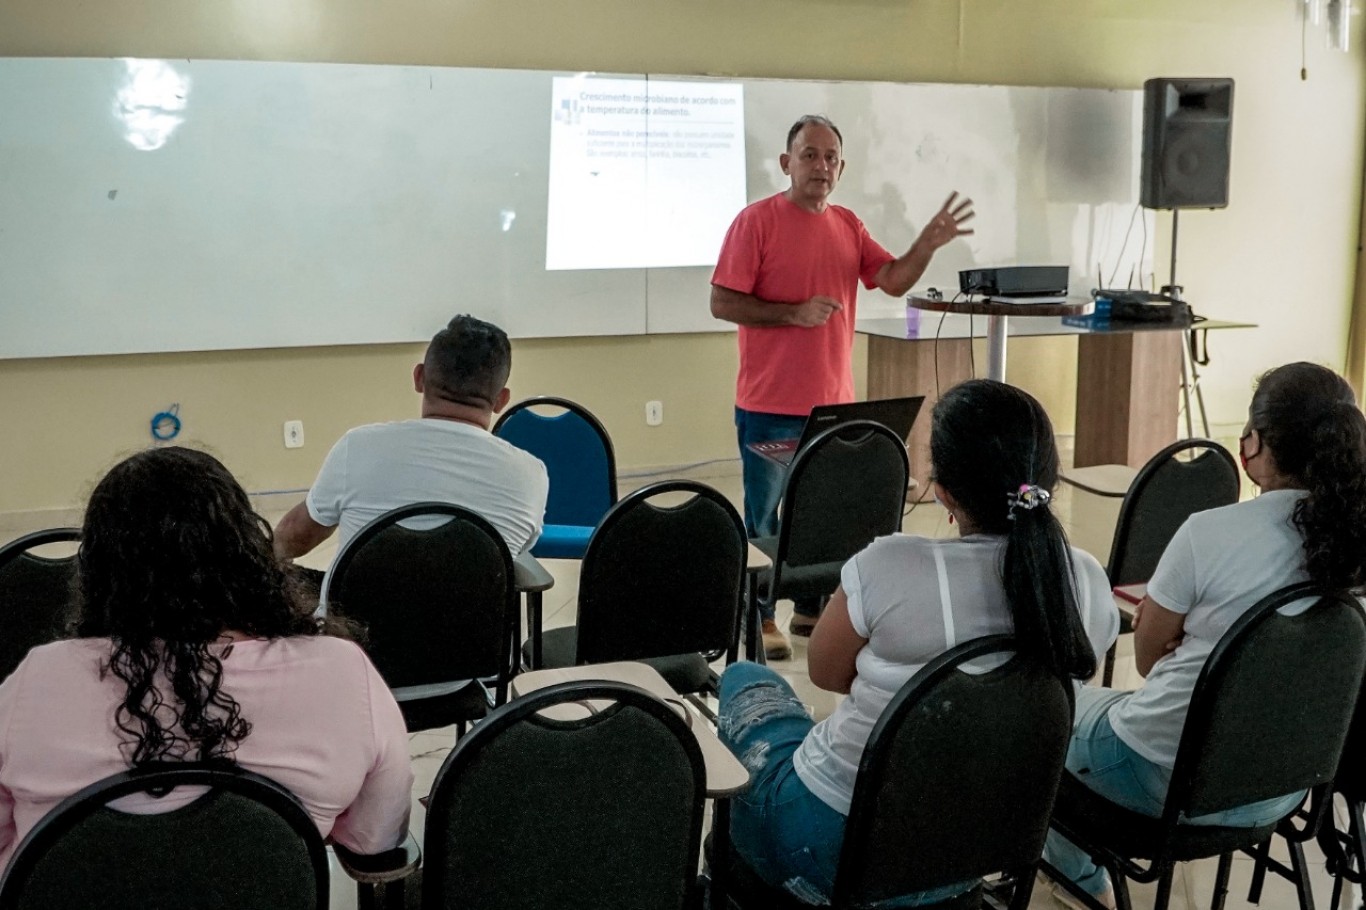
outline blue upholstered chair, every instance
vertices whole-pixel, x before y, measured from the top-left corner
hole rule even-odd
[[[583,406],[565,399],[542,396],[528,399],[511,405],[492,428],[495,435],[534,455],[545,463],[549,476],[549,493],[543,533],[530,552],[537,558],[581,559],[587,548],[588,541],[601,518],[617,500],[615,455],[610,437],[601,423]],[[561,408],[562,412],[552,417],[535,412],[536,407]]]

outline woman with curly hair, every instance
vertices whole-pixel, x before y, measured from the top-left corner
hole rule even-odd
[[[1366,422],[1349,385],[1331,370],[1308,363],[1293,363],[1267,372],[1257,385],[1238,449],[1246,474],[1262,491],[1256,499],[1195,514],[1188,519],[1165,550],[1133,621],[1137,668],[1146,680],[1136,692],[1085,688],[1079,696],[1067,766],[1088,787],[1120,805],[1155,818],[1161,814],[1187,711],[1197,678],[1216,643],[1242,614],[1266,595],[1289,584],[1308,581],[1339,589],[1360,589],[1366,581]],[[1105,872],[1058,834],[1050,834],[1047,859],[1105,905],[1114,906],[1114,895]],[[1190,820],[1191,824],[1254,828],[1282,817],[1300,802],[1304,794],[1289,795]]]
[[[273,554],[269,525],[253,512],[246,494],[222,464],[207,454],[175,446],[143,451],[118,464],[97,484],[86,510],[78,556],[78,637],[35,648],[0,687],[0,868],[29,829],[61,800],[101,778],[151,762],[224,761],[266,775],[291,790],[306,806],[322,834],[357,852],[378,852],[397,845],[406,835],[412,779],[405,726],[393,697],[359,646],[319,632]],[[168,811],[194,798],[174,792],[160,799],[136,798],[128,811]]]

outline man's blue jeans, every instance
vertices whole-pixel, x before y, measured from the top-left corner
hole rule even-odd
[[[828,902],[843,841],[846,817],[812,794],[795,772],[792,756],[815,724],[790,686],[778,673],[756,663],[738,662],[726,668],[720,680],[718,733],[722,741],[738,756],[752,777],[749,788],[733,798],[731,818],[732,846],[763,881],[809,903]],[[968,890],[970,882],[882,902],[878,907],[911,907],[939,901]]]
[[[1082,687],[1077,694],[1073,732],[1065,767],[1090,789],[1123,807],[1150,817],[1161,817],[1172,771],[1149,761],[1129,748],[1111,729],[1108,713],[1113,705],[1132,693],[1103,688]],[[1090,857],[1058,833],[1049,831],[1043,858],[1089,893],[1101,894],[1109,885],[1107,873],[1093,863]],[[1191,819],[1186,824],[1234,827],[1256,827],[1282,818],[1302,802],[1305,794],[1301,792]]]
[[[805,416],[780,415],[747,411],[737,407],[735,411],[735,422],[742,465],[745,527],[750,537],[769,537],[777,534],[778,509],[786,474],[784,467],[754,452],[749,448],[750,444],[799,438],[806,422]]]
[[[776,536],[778,528],[778,511],[786,476],[786,468],[750,450],[749,444],[799,438],[806,422],[806,416],[780,415],[748,411],[737,407],[734,413],[741,459],[744,497],[744,515],[746,531],[751,538]],[[819,614],[819,599],[804,599],[796,603],[796,612],[811,616]],[[774,608],[761,606],[762,619],[774,620]]]

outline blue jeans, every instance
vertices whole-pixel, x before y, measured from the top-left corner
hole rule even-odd
[[[750,450],[750,444],[797,438],[801,436],[807,417],[754,412],[735,407],[735,421],[742,466],[745,528],[750,537],[769,537],[777,534],[778,510],[786,474],[785,468],[772,460]]]
[[[806,423],[806,417],[754,412],[735,407],[735,421],[742,466],[745,529],[749,537],[772,537],[778,533],[778,509],[786,477],[785,467],[750,450],[749,444],[799,438]],[[819,600],[804,600],[797,603],[797,612],[812,616],[819,615]],[[761,615],[764,620],[773,620],[775,613],[772,605],[761,605]]]
[[[738,756],[751,775],[750,788],[733,798],[731,817],[732,844],[737,852],[762,880],[810,904],[828,902],[843,841],[846,817],[812,794],[795,772],[792,756],[815,724],[790,686],[777,672],[750,662],[736,662],[726,669],[720,679],[718,734],[723,742]],[[936,902],[966,891],[973,883],[963,883],[879,903],[879,908],[910,907]]]
[[[1111,729],[1108,714],[1111,707],[1131,693],[1104,688],[1084,687],[1077,694],[1074,726],[1065,767],[1090,789],[1123,807],[1150,817],[1161,817],[1172,770],[1149,761],[1131,749]],[[1104,892],[1109,887],[1108,874],[1093,863],[1090,857],[1057,832],[1049,830],[1043,858],[1092,895]],[[1282,818],[1303,801],[1305,793],[1301,792],[1182,821],[1194,825],[1215,825],[1229,827],[1256,827]]]

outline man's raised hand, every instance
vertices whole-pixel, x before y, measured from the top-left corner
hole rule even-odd
[[[959,202],[956,190],[950,195],[945,203],[920,233],[920,239],[933,250],[940,248],[958,237],[973,234],[974,230],[963,226],[975,216],[972,200],[968,197]]]

